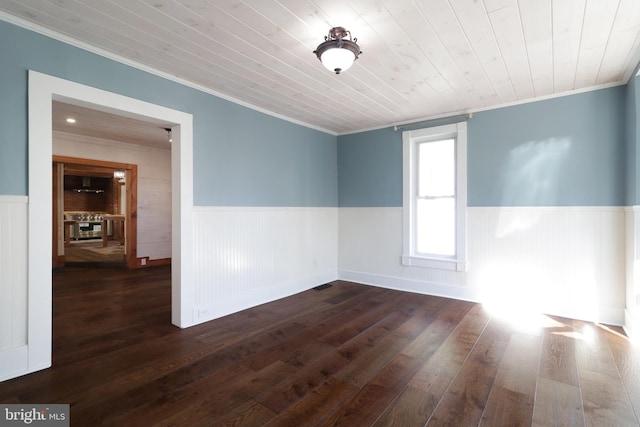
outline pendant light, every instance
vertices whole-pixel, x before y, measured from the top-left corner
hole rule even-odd
[[[325,37],[325,41],[318,46],[314,52],[318,58],[327,69],[338,74],[350,68],[353,63],[358,57],[362,53],[357,43],[357,39],[351,37],[351,32],[342,27],[333,27]]]

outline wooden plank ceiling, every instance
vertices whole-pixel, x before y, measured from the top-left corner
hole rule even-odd
[[[237,0],[1,0],[0,18],[21,24],[125,62],[292,121],[340,134],[462,112],[475,111],[542,97],[627,83],[640,59],[640,0]],[[312,52],[332,26],[345,26],[357,39],[363,53],[351,69],[339,75],[326,71]]]

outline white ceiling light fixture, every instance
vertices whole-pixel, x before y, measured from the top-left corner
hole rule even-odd
[[[66,122],[71,124],[76,123],[76,119],[71,117],[70,117],[66,119]]]
[[[314,52],[318,58],[327,69],[338,74],[350,68],[353,63],[358,57],[362,53],[357,43],[357,38],[351,38],[351,32],[342,27],[333,27],[325,37],[325,41],[318,46]]]

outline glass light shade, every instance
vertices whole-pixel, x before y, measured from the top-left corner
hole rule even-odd
[[[325,52],[323,52],[320,59],[325,68],[333,72],[339,73],[348,69],[354,64],[355,57],[354,53],[350,50],[345,48],[336,48],[327,49]]]

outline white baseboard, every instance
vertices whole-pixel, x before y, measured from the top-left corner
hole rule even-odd
[[[425,282],[401,278],[377,275],[344,270],[338,270],[338,279],[358,283],[402,291],[448,298],[479,303],[483,303],[482,290],[475,288],[467,288],[429,282]],[[630,325],[629,320],[625,319],[624,310],[614,307],[599,306],[597,313],[590,318],[586,317],[583,313],[567,309],[541,308],[543,314],[601,323],[615,326]]]
[[[449,298],[474,302],[481,302],[481,296],[479,290],[446,285],[430,282],[426,282],[402,278],[393,277],[342,270],[338,270],[338,276],[339,280],[350,281],[390,289]]]
[[[28,363],[28,346],[24,345],[19,347],[0,351],[0,382],[37,370],[37,369],[29,370]]]
[[[319,285],[334,281],[338,279],[336,271],[325,271],[314,275],[299,279],[277,284],[262,288],[255,288],[250,292],[231,296],[220,300],[216,302],[215,306],[204,306],[196,309],[194,314],[195,324],[206,322],[212,320],[247,309],[266,303],[280,299],[305,291]]]

